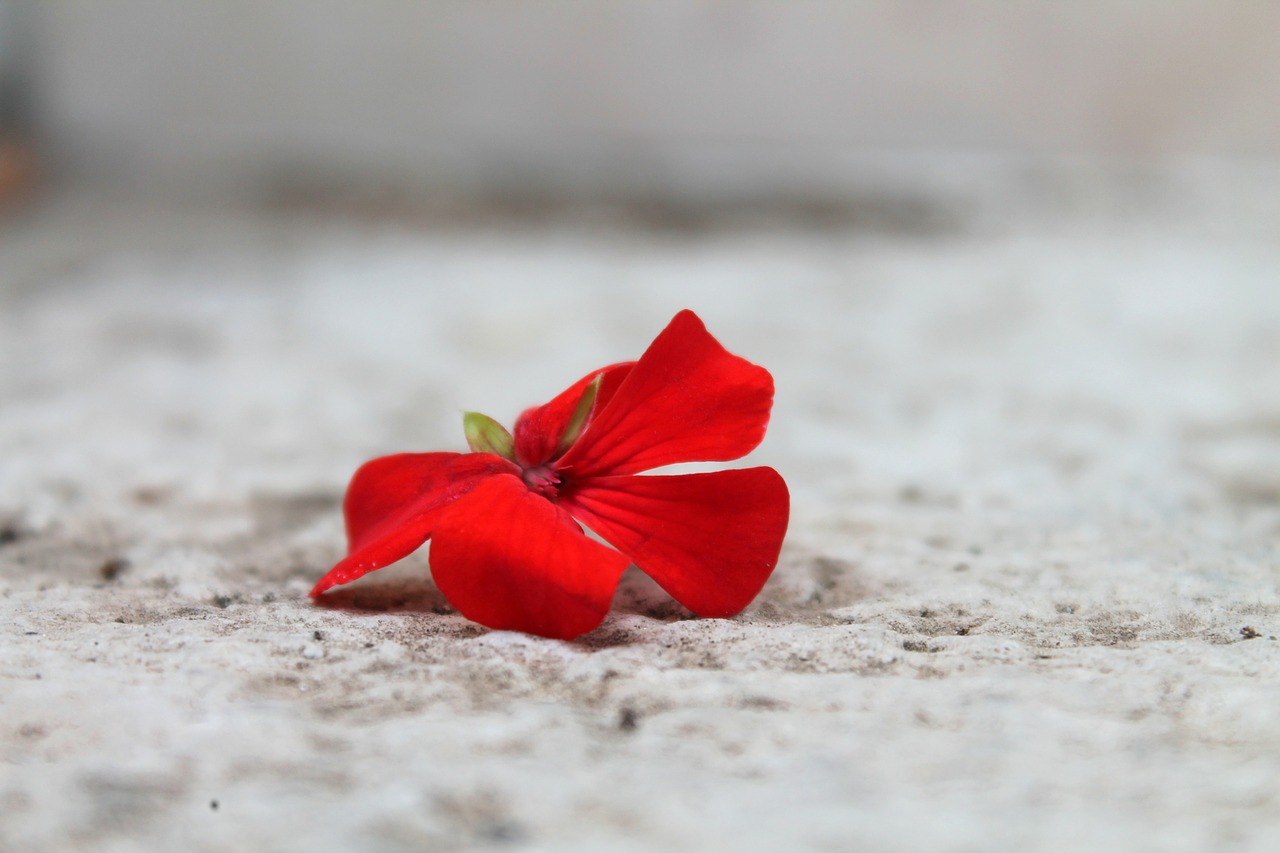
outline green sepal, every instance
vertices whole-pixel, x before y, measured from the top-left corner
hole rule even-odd
[[[600,374],[586,387],[570,419],[567,427],[559,442],[557,453],[563,453],[577,441],[583,431],[594,408],[598,392],[603,380],[603,374]]]
[[[495,454],[515,463],[514,439],[506,428],[492,418],[476,412],[466,412],[463,416],[464,435],[472,452]]]

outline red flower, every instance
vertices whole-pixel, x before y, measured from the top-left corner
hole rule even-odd
[[[371,460],[355,473],[343,502],[350,552],[311,591],[312,597],[403,558],[431,538],[431,572],[440,591],[467,618],[490,627],[569,639],[595,628],[603,620],[622,572],[633,562],[687,608],[702,617],[729,617],[753,600],[775,567],[789,516],[789,492],[779,473],[767,467],[667,476],[636,476],[642,471],[676,463],[738,459],[757,446],[764,436],[773,399],[773,381],[768,371],[724,350],[691,310],[679,313],[637,361],[615,364],[589,374],[544,406],[528,409],[516,421],[514,437],[490,418],[472,413],[463,418],[471,453],[400,454]],[[617,549],[613,550],[584,534],[580,521]]]

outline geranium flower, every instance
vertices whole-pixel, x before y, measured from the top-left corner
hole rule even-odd
[[[450,603],[468,619],[492,627],[569,640],[600,625],[623,571],[633,562],[689,610],[704,617],[731,617],[757,595],[776,565],[789,517],[789,493],[781,476],[768,466],[693,474],[639,476],[640,472],[677,463],[734,460],[754,449],[764,436],[773,400],[773,377],[764,369],[724,350],[692,311],[679,313],[636,362],[619,363],[591,372],[547,404],[527,410],[516,421],[514,435],[488,417],[474,413],[463,416],[470,453],[407,453],[373,459],[356,471],[343,502],[350,551],[311,591],[312,597],[404,558],[431,538],[430,563],[435,583]],[[615,550],[584,534],[583,523]]]

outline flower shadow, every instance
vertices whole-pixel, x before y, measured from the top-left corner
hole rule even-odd
[[[660,624],[696,619],[696,615],[674,600],[648,576],[633,566],[625,572],[614,597],[610,614],[601,626],[569,642],[584,651],[591,652],[646,642],[652,633],[641,625],[646,621],[650,628]],[[404,613],[462,618],[430,579],[419,576],[408,576],[401,578],[367,578],[350,585],[333,589],[314,600],[316,606],[329,610],[360,614]],[[466,636],[479,636],[490,633],[490,629],[465,621],[469,630],[461,633]],[[617,617],[642,617],[639,625],[636,618]]]
[[[633,565],[624,574],[615,593],[611,610],[615,614],[637,615],[664,622],[677,621],[696,618],[696,616],[677,602],[653,580]]]
[[[314,600],[316,605],[327,609],[366,613],[405,612],[444,615],[451,615],[457,613],[436,586],[428,580],[420,578],[358,584],[332,590]]]
[[[698,618],[694,614],[675,601],[655,582],[633,565],[624,574],[615,593],[609,614],[602,625],[571,642],[588,653],[617,647],[641,644],[652,640],[652,628],[659,624]]]

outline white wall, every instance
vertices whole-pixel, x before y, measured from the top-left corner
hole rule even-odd
[[[29,0],[45,128],[63,165],[97,179],[260,190],[292,184],[330,186],[367,183],[456,190],[720,195],[835,191],[881,161],[943,152],[1031,158],[1084,154],[1155,160],[1193,156],[1275,158],[1280,150],[1280,3],[1267,0],[1111,0],[1042,1],[836,0],[585,0],[414,2],[407,0]]]

